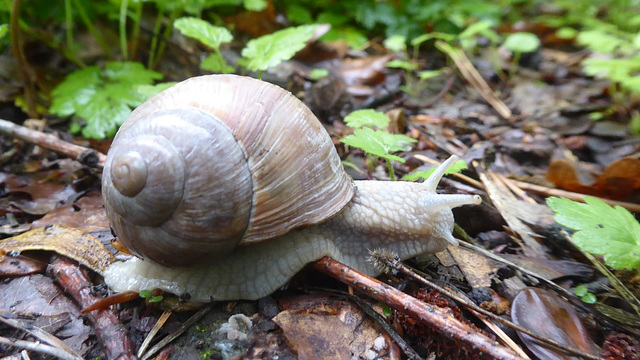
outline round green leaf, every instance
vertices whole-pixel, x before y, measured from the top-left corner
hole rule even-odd
[[[510,50],[517,53],[531,52],[537,49],[540,45],[540,41],[538,37],[534,34],[526,32],[522,32],[518,33],[510,34],[506,39],[504,43],[505,47]]]
[[[223,27],[214,26],[206,21],[195,17],[183,17],[178,19],[174,23],[174,27],[180,31],[184,35],[198,40],[210,47],[217,50],[222,43],[227,43],[231,41],[233,37],[229,30]]]

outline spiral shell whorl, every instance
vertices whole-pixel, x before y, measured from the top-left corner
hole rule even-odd
[[[198,109],[171,109],[155,113],[142,122],[137,123],[118,135],[112,146],[103,176],[103,187],[106,208],[115,231],[126,246],[135,253],[153,261],[172,266],[188,265],[212,254],[222,255],[233,250],[246,231],[250,218],[252,198],[252,183],[244,151],[238,146],[234,137],[224,123]],[[233,191],[221,185],[225,183],[235,183]]]
[[[176,108],[197,109],[222,121],[230,129],[246,156],[253,184],[253,205],[248,230],[239,244],[248,244],[266,240],[283,234],[294,228],[319,223],[338,213],[353,197],[355,187],[352,180],[345,172],[331,140],[323,126],[308,108],[289,92],[272,84],[251,78],[233,75],[207,75],[189,79],[177,84],[152,98],[135,110],[121,127],[120,132],[125,132],[139,123],[144,122],[155,113]]]

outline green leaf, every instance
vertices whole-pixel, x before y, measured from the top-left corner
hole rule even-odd
[[[579,285],[575,287],[574,292],[578,297],[582,297],[588,293],[588,288],[584,285]]]
[[[307,42],[313,37],[317,25],[303,25],[296,27],[292,27],[275,32],[249,41],[246,46],[242,51],[246,66],[249,70],[256,71],[263,71],[293,57],[297,52],[305,47]]]
[[[406,49],[406,39],[404,36],[398,35],[394,35],[384,40],[383,43],[386,48],[394,52],[404,52]]]
[[[147,299],[146,298],[152,297],[152,291],[150,290],[143,290],[139,292],[140,297]]]
[[[444,33],[438,32],[432,32],[430,33],[424,34],[415,38],[411,40],[411,45],[414,46],[418,46],[422,44],[422,43],[432,39],[439,39],[444,41],[449,42],[453,41],[455,39],[455,35],[451,34]]]
[[[412,145],[416,140],[403,135],[393,134],[380,130],[375,130],[366,127],[361,129],[355,129],[353,135],[349,135],[340,141],[350,146],[359,148],[368,153],[390,160],[394,160],[402,163],[406,162],[402,158],[389,153],[404,150],[409,150]]]
[[[563,27],[556,30],[556,36],[561,39],[572,39],[576,37],[578,33],[579,32],[575,29],[570,27]]]
[[[422,80],[430,79],[431,78],[436,77],[448,70],[447,68],[443,68],[438,70],[433,70],[423,71],[418,73],[418,77]]]
[[[325,77],[329,75],[329,71],[327,69],[321,68],[316,68],[312,70],[309,75],[312,79],[317,80],[318,80]]]
[[[155,80],[162,78],[162,74],[146,69],[142,64],[135,62],[111,62],[106,64],[105,69],[101,70],[96,66],[91,66],[72,73],[51,92],[52,102],[49,112],[59,116],[69,116],[74,114],[84,119],[86,124],[82,131],[83,136],[90,138],[102,139],[115,133],[118,126],[122,124],[133,108],[145,101],[146,97],[136,90],[138,85],[149,85]]]
[[[163,296],[156,296],[149,298],[148,302],[150,303],[154,303],[161,302],[163,300]]]
[[[311,11],[307,8],[298,4],[289,4],[286,9],[287,17],[291,23],[296,24],[308,24],[313,22],[313,17]]]
[[[415,180],[422,178],[426,179],[430,177],[433,172],[435,171],[436,167],[430,168],[432,169],[421,171],[423,170],[417,171],[415,170],[403,176],[402,180],[408,180],[406,181]],[[467,168],[467,163],[462,160],[458,160],[448,168],[445,172],[445,174],[450,174],[457,173]]]
[[[9,29],[8,24],[3,24],[1,25],[0,26],[0,39],[1,39],[7,34]]]
[[[391,68],[401,68],[410,71],[418,68],[418,64],[412,63],[408,61],[396,59],[391,61],[387,62],[386,67]]]
[[[388,116],[382,112],[378,112],[372,109],[365,109],[361,110],[358,110],[351,113],[344,118],[346,125],[352,128],[361,128],[367,126],[371,127],[384,128],[389,124],[390,120]]]
[[[353,27],[347,26],[341,26],[337,28],[332,27],[329,31],[321,37],[321,41],[339,41],[346,42],[349,47],[356,49],[360,48],[366,45],[369,41],[368,37],[359,30]],[[322,21],[318,18],[318,23],[326,23],[326,21]]]
[[[633,77],[625,78],[620,80],[620,84],[625,88],[630,91],[636,93],[640,93],[640,76],[635,76]]]
[[[588,304],[594,304],[597,300],[596,296],[595,295],[591,293],[588,293],[581,297],[581,299],[582,301]]]
[[[243,0],[243,4],[245,8],[246,9],[250,11],[261,11],[265,9],[268,5],[267,1],[265,0]]]
[[[476,35],[480,35],[484,36],[493,42],[496,42],[500,39],[497,33],[491,29],[494,25],[492,21],[485,20],[474,23],[470,25],[463,31],[458,35],[458,39],[462,39],[474,37]]]
[[[537,49],[540,45],[540,41],[538,37],[534,34],[526,32],[520,32],[511,34],[506,38],[504,42],[504,46],[508,49],[516,53],[520,53],[531,52]]]
[[[556,214],[555,219],[558,223],[574,230],[579,230],[571,237],[574,244],[587,252],[598,255],[603,255],[606,263],[614,269],[631,269],[640,267],[640,225],[630,212],[620,206],[612,207],[602,201],[592,197],[585,197],[585,204],[572,201],[564,198],[551,197],[546,200],[548,205]]]
[[[590,30],[588,31],[582,31],[578,33],[577,40],[578,44],[585,46],[593,51],[610,54],[614,53],[617,49],[625,44],[624,40],[617,36],[613,35],[601,30]]]
[[[210,54],[201,62],[200,67],[204,70],[210,71],[214,73],[221,73],[225,74],[232,73],[236,70],[227,63],[223,57],[218,53],[214,54]]]
[[[159,83],[155,85],[138,85],[134,87],[140,95],[146,100],[150,98],[172,86],[176,84],[176,82],[166,82],[162,83]]]
[[[198,40],[204,44],[218,51],[219,47],[222,43],[227,43],[231,41],[233,37],[229,30],[223,27],[215,26],[204,20],[193,17],[184,17],[177,19],[174,23],[174,27],[180,31],[184,35]]]

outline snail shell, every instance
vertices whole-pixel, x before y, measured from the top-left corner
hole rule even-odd
[[[276,86],[250,78],[231,75],[209,75],[189,79],[160,93],[133,111],[121,127],[112,144],[103,172],[103,194],[106,210],[116,234],[131,251],[143,258],[168,266],[184,266],[210,259],[223,257],[238,246],[264,241],[283,234],[294,228],[318,223],[335,215],[350,201],[354,193],[354,183],[345,172],[326,131],[311,111],[290,93]]]

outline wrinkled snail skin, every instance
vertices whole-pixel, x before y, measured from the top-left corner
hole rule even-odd
[[[367,261],[369,250],[383,248],[397,252],[402,259],[443,250],[447,244],[457,244],[451,233],[454,222],[451,207],[479,203],[479,196],[436,194],[436,187],[444,172],[457,158],[453,156],[442,164],[425,183],[373,181],[354,181],[346,174],[329,135],[311,111],[289,92],[260,80],[232,75],[209,75],[189,79],[163,91],[134,110],[119,130],[107,155],[102,180],[104,205],[113,229],[125,246],[141,258],[112,264],[103,275],[107,284],[115,291],[161,289],[176,294],[188,294],[193,301],[256,299],[267,295],[282,286],[307,264],[324,256],[329,256],[357,270],[374,276],[378,273]]]
[[[271,293],[282,286],[307,264],[324,256],[329,256],[355,269],[372,276],[378,275],[378,271],[367,261],[370,249],[384,248],[396,251],[403,260],[420,254],[442,251],[448,244],[457,244],[451,233],[453,225],[452,207],[467,204],[476,204],[480,202],[479,196],[436,194],[435,187],[445,169],[457,159],[452,157],[440,166],[427,183],[388,182],[382,181],[356,181],[357,190],[354,197],[341,213],[320,224],[293,230],[282,236],[249,246],[240,247],[227,257],[208,264],[186,269],[169,269],[154,263],[137,259],[114,264],[105,272],[105,281],[114,291],[139,290],[159,288],[175,294],[189,293],[191,300],[205,302],[217,300],[246,299],[257,299]]]

